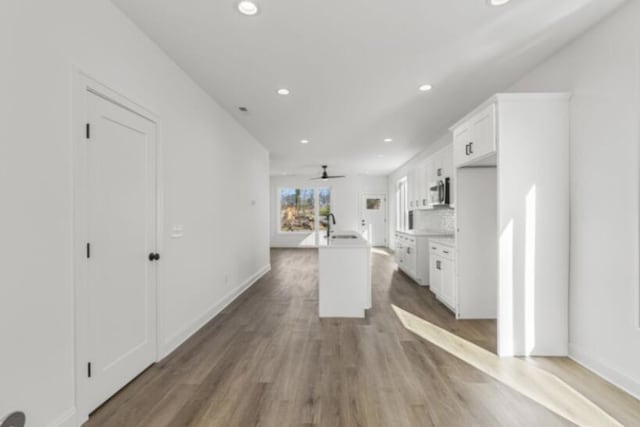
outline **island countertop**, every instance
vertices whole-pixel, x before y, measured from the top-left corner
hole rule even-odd
[[[327,239],[326,232],[313,232],[298,245],[300,247],[335,248],[370,248],[371,246],[369,242],[365,239],[364,239],[360,233],[353,231],[348,231],[338,230],[333,232],[330,240]],[[336,236],[357,236],[354,238],[333,238]]]

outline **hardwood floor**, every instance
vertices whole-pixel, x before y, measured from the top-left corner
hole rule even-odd
[[[495,350],[495,321],[458,321],[425,290],[397,271],[392,257],[379,250],[374,253],[373,285],[374,289],[373,307],[364,320],[340,319],[318,319],[317,314],[317,251],[313,249],[296,250],[274,249],[272,253],[272,271],[166,359],[150,368],[93,414],[85,426],[312,426],[562,426],[571,424],[538,404],[405,329],[392,309],[393,304],[476,344],[488,350]],[[598,404],[626,426],[640,425],[640,403],[567,359],[537,359],[530,362],[550,370]]]

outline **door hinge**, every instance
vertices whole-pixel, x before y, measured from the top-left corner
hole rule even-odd
[[[87,374],[90,379],[92,376],[92,366],[91,362],[88,362],[87,367]]]
[[[90,127],[90,123],[87,123],[86,126],[86,139],[90,139],[91,130]]]
[[[91,248],[90,243],[86,243],[86,257],[89,258],[90,258],[91,254]]]

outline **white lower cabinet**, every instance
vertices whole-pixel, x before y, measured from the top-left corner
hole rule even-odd
[[[441,287],[442,291],[441,296],[441,300],[452,309],[455,311],[456,301],[455,276],[455,265],[454,261],[443,258],[441,261],[442,285]]]
[[[438,242],[430,242],[430,289],[440,301],[455,313],[457,305],[456,282],[455,246]]]
[[[432,251],[430,255],[430,281],[429,285],[432,292],[439,298],[442,293],[442,277],[440,269],[441,263],[441,259],[437,254]]]
[[[395,252],[396,262],[401,270],[407,274],[421,286],[429,286],[429,273],[430,269],[429,262],[429,247],[428,236],[422,236],[412,233],[396,232],[395,237]]]

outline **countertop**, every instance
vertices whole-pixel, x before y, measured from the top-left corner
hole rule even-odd
[[[398,233],[410,236],[438,236],[453,237],[453,233],[448,231],[441,230],[425,229],[419,230],[396,231]]]
[[[450,236],[443,236],[441,237],[433,237],[429,238],[429,242],[435,243],[451,247],[455,247],[456,245],[456,241],[454,237]]]
[[[369,242],[365,239],[364,239],[360,233],[354,231],[342,230],[337,230],[332,233],[332,237],[338,235],[354,235],[358,237],[354,239],[333,239],[327,240],[326,236],[326,232],[318,232],[317,241],[316,240],[316,233],[313,233],[302,242],[299,246],[304,247],[333,248],[370,248],[371,246]]]

